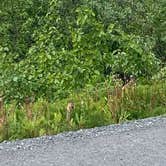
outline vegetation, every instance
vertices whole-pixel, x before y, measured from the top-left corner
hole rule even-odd
[[[128,87],[124,90],[122,90],[120,84],[111,86],[109,82],[105,82],[104,84],[100,84],[95,88],[86,88],[80,92],[76,92],[72,93],[67,99],[59,100],[55,102],[51,103],[44,99],[39,99],[34,103],[29,102],[25,102],[24,106],[18,107],[14,102],[10,104],[5,105],[5,107],[1,107],[0,140],[9,140],[13,139],[34,137],[38,136],[55,134],[63,131],[74,130],[82,128],[88,128],[97,126],[106,125],[113,123],[119,123],[128,120],[150,117],[151,116],[157,116],[162,114],[166,114],[166,82],[161,83],[157,83],[150,85],[141,85]],[[74,108],[71,114],[70,121],[66,121],[66,108],[67,104],[70,100],[74,100]]]
[[[49,0],[45,1],[37,0],[5,0],[0,3],[0,93],[1,97],[0,102],[0,140],[31,137],[48,134],[53,134],[68,130],[72,130],[122,122],[122,121],[160,115],[166,113],[166,34],[165,28],[166,24],[166,4],[165,0],[125,0],[121,1],[117,0]],[[71,112],[70,120],[66,122],[66,105],[71,101],[75,104]],[[134,83],[130,85],[131,76],[135,78]]]

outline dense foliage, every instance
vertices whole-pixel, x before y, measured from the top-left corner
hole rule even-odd
[[[135,1],[111,1],[107,0],[103,1],[98,0],[94,1],[52,0],[45,1],[35,0],[37,1],[29,0],[24,1],[20,0],[8,0],[2,2],[0,8],[0,81],[1,92],[9,100],[13,98],[19,100],[27,96],[34,94],[37,98],[43,96],[53,100],[53,99],[66,96],[71,89],[79,89],[84,87],[88,84],[94,85],[105,80],[109,75],[120,73],[124,75],[134,75],[137,77],[151,77],[159,68],[159,64],[165,64],[165,46],[166,42],[164,29],[165,25],[165,1],[161,1],[147,0],[143,2],[139,0]]]
[[[8,121],[3,121],[4,125],[9,129],[7,135],[3,135],[1,139],[8,139],[20,137],[35,136],[44,134],[55,133],[68,129],[68,126],[64,126],[65,122],[64,113],[66,101],[72,99],[81,102],[79,95],[83,95],[83,98],[89,97],[83,102],[88,103],[83,109],[80,104],[74,113],[71,128],[92,127],[96,125],[100,125],[118,122],[122,120],[145,117],[152,115],[164,114],[165,101],[166,59],[166,0],[160,0],[71,0],[0,0],[0,102],[3,101],[5,106],[0,106],[0,126],[1,124],[1,117],[7,117]],[[132,97],[123,97],[119,99],[113,96],[113,101],[116,105],[120,104],[120,108],[106,108],[102,113],[99,111],[104,104],[109,105],[108,95],[102,93],[99,100],[92,102],[94,96],[83,94],[83,91],[90,91],[94,89],[91,93],[96,93],[95,87],[109,82],[110,89],[116,89],[115,82],[120,82],[120,89],[130,80],[130,76],[134,77],[138,85],[135,92]],[[33,103],[34,117],[31,119],[27,119],[24,106],[27,98]],[[155,86],[158,92],[162,91],[161,96],[164,98],[160,101],[158,97],[155,102],[153,97],[157,94],[150,88]],[[115,118],[110,112],[114,110],[118,117]],[[105,92],[109,91],[107,87],[103,86]],[[13,114],[9,115],[9,110],[13,110]],[[57,105],[51,104],[55,102],[60,102]],[[157,103],[153,107],[151,102]],[[145,110],[150,112],[144,114]],[[71,97],[72,94],[78,97]],[[6,110],[5,114],[1,109]],[[63,127],[58,127],[61,123]],[[20,132],[15,134],[16,130]],[[141,97],[146,94],[145,98]],[[40,119],[37,114],[41,115]],[[95,121],[98,117],[99,121]],[[32,128],[36,128],[35,132]]]

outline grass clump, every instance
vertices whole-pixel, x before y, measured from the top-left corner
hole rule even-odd
[[[158,82],[148,85],[133,85],[123,88],[120,84],[112,86],[107,83],[102,84],[96,88],[87,88],[80,92],[73,92],[68,98],[60,100],[56,100],[55,102],[49,102],[43,99],[39,99],[34,102],[30,100],[25,100],[24,104],[18,106],[16,103],[4,104],[1,98],[0,105],[0,141],[27,138],[48,135],[56,134],[64,131],[75,130],[84,128],[88,128],[116,123],[120,123],[124,121],[129,120],[137,119],[166,114],[166,82]],[[69,101],[73,100],[74,106],[71,112],[71,116],[69,121],[66,120],[66,113],[67,115],[66,107]]]

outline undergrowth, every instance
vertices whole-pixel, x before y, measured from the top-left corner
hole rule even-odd
[[[124,90],[120,84],[112,86],[106,82],[101,85],[99,85],[94,88],[89,87],[79,92],[73,92],[68,98],[61,100],[53,102],[49,102],[44,99],[39,99],[34,102],[30,100],[21,105],[17,105],[14,101],[9,104],[3,104],[2,99],[0,102],[0,141],[7,140],[21,139],[46,135],[50,135],[59,133],[64,131],[75,130],[85,128],[91,128],[97,126],[101,126],[116,123],[120,123],[124,121],[155,116],[166,114],[166,82],[157,82],[150,85],[136,85],[128,86]],[[69,101],[71,101],[74,103],[74,107],[71,113],[70,121],[66,121],[66,107]]]

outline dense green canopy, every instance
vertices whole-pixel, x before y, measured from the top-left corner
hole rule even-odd
[[[89,84],[94,85],[107,79],[114,74],[121,73],[124,75],[133,75],[138,78],[141,77],[150,77],[155,74],[166,61],[166,33],[165,29],[166,25],[166,2],[163,0],[135,0],[92,0],[37,0],[1,0],[0,11],[0,84],[1,93],[5,95],[7,99],[21,99],[28,95],[34,95],[38,97],[44,96],[52,100],[58,97],[64,97],[68,91],[83,88]]]

